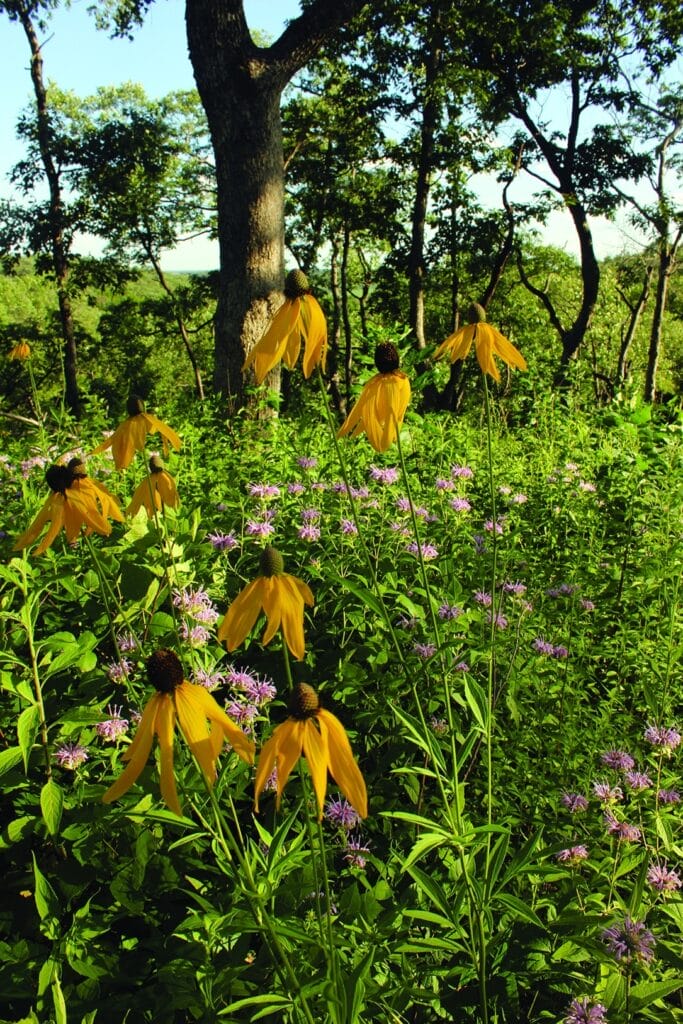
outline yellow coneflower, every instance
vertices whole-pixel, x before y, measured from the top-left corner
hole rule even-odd
[[[103,796],[104,803],[111,803],[127,792],[137,780],[148,760],[152,747],[154,736],[158,736],[160,753],[160,785],[162,797],[169,808],[178,815],[182,813],[178,798],[174,772],[173,751],[175,724],[177,719],[184,737],[201,768],[209,786],[213,786],[216,776],[216,760],[226,740],[246,763],[252,764],[254,759],[254,744],[221,708],[204,687],[184,681],[181,661],[172,651],[160,649],[147,659],[147,670],[150,683],[157,691],[148,701],[143,711],[135,736],[123,755],[123,760],[128,762],[122,774]]]
[[[304,604],[313,606],[314,600],[310,588],[301,580],[283,572],[283,558],[275,548],[268,546],[263,551],[260,564],[262,574],[245,587],[231,604],[218,630],[217,636],[220,641],[226,643],[228,651],[232,652],[244,641],[262,610],[267,618],[267,626],[261,641],[264,645],[268,644],[280,627],[285,641],[295,658],[302,659],[305,653],[303,624]]]
[[[391,343],[382,343],[376,347],[375,364],[379,372],[366,383],[356,403],[338,432],[339,437],[349,434],[354,437],[364,432],[376,452],[385,452],[395,440],[404,418],[411,394],[410,380],[399,368],[400,363],[397,348]]]
[[[317,364],[325,365],[327,342],[327,327],[323,312],[315,298],[311,295],[307,276],[302,272],[296,269],[287,275],[284,291],[285,301],[275,314],[264,334],[248,355],[243,366],[244,372],[253,364],[255,377],[258,384],[262,383],[268,373],[282,359],[290,370],[296,365],[303,339],[304,344],[303,369],[304,376],[308,378]]]
[[[71,468],[61,465],[51,465],[45,473],[46,480],[52,492],[27,530],[14,543],[13,550],[25,549],[37,540],[45,526],[50,523],[47,533],[35,551],[38,555],[43,553],[50,547],[62,528],[64,528],[68,543],[74,543],[85,525],[87,533],[94,532],[107,536],[111,533],[111,526],[99,511],[94,496],[90,493],[81,491],[73,487],[74,480]]]
[[[30,358],[31,354],[31,348],[27,342],[20,342],[12,348],[8,354],[8,359],[11,360],[24,361]]]
[[[124,522],[124,517],[117,499],[109,491],[104,484],[89,477],[86,472],[83,460],[78,457],[73,457],[66,466],[72,473],[72,481],[70,488],[93,499],[105,519],[111,519],[118,522]]]
[[[135,452],[144,450],[146,438],[149,433],[161,433],[164,444],[170,443],[177,452],[181,446],[181,441],[175,431],[152,414],[145,411],[143,401],[137,396],[131,395],[127,404],[128,418],[116,428],[112,435],[94,449],[91,454],[96,454],[111,448],[116,468],[120,470],[128,467],[133,459]]]
[[[175,482],[172,476],[164,469],[162,461],[157,455],[152,455],[149,461],[149,476],[142,480],[135,492],[127,509],[128,515],[134,516],[142,506],[146,509],[148,517],[153,518],[155,511],[160,511],[163,505],[170,507],[177,508],[180,502]]]
[[[480,304],[474,302],[468,309],[468,323],[452,334],[439,346],[434,355],[435,360],[448,353],[452,362],[465,359],[474,341],[478,362],[483,373],[487,373],[497,381],[501,379],[494,357],[498,357],[510,367],[526,370],[527,364],[524,358],[511,342],[494,327],[486,322],[486,312]]]
[[[321,819],[326,791],[328,771],[349,803],[363,819],[368,815],[366,785],[352,752],[348,737],[341,723],[334,715],[322,708],[316,691],[307,684],[296,684],[288,704],[289,718],[277,727],[260,752],[255,778],[255,808],[258,812],[258,800],[275,768],[276,768],[278,809],[285,785],[294,766],[302,754],[306,757]]]

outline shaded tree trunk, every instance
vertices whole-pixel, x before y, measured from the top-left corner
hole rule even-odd
[[[648,265],[640,292],[635,304],[631,305],[621,290],[619,293],[630,308],[629,322],[621,342],[615,377],[615,388],[619,387],[625,380],[627,375],[627,357],[649,295],[651,281],[654,271],[654,265]]]
[[[342,248],[340,270],[340,285],[341,315],[343,327],[344,343],[344,369],[345,399],[347,404],[351,403],[352,372],[352,335],[349,311],[349,294],[348,269],[351,241],[351,234],[349,226],[345,223],[343,232]]]
[[[31,17],[31,6],[23,3],[7,3],[6,7],[9,13],[20,20],[31,49],[31,63],[30,70],[36,101],[38,144],[49,191],[48,215],[52,264],[56,287],[63,346],[64,397],[67,407],[78,417],[80,409],[80,397],[77,378],[77,347],[71,301],[68,288],[69,274],[69,247],[65,235],[63,199],[59,174],[52,154],[50,123],[47,95],[43,77],[43,63],[41,47]]]
[[[441,36],[437,11],[434,20],[434,30],[428,52],[425,58],[425,78],[419,153],[417,165],[416,182],[411,224],[411,243],[408,261],[409,293],[409,321],[418,349],[423,350],[427,344],[424,327],[424,302],[426,269],[424,253],[425,229],[431,180],[434,164],[435,137],[441,110],[441,105],[437,95],[436,82],[441,59]]]
[[[250,35],[241,0],[186,0],[186,17],[189,51],[199,94],[207,116],[215,157],[218,203],[218,230],[220,261],[219,295],[215,317],[215,388],[227,396],[231,409],[245,404],[245,389],[242,368],[245,355],[260,337],[277,302],[284,278],[284,177],[280,111],[281,92],[294,73],[312,58],[324,41],[363,6],[363,0],[313,0],[301,16],[290,22],[281,36],[269,48],[257,46]]]
[[[663,238],[660,243],[657,273],[657,278],[647,363],[644,393],[643,397],[646,402],[654,402],[656,397],[656,383],[661,344],[664,313],[666,308],[669,282],[676,263],[675,257],[677,245],[670,245],[667,239]]]

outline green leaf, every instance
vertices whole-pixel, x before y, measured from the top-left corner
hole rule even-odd
[[[32,705],[22,711],[17,724],[17,731],[19,744],[24,763],[25,772],[28,773],[28,762],[40,724],[41,717],[39,705]]]
[[[62,816],[64,799],[63,792],[60,786],[52,780],[48,780],[41,790],[40,801],[41,810],[48,830],[51,835],[57,835]]]
[[[517,918],[535,926],[545,931],[545,926],[541,920],[529,906],[516,896],[508,893],[499,893],[494,898],[493,902],[503,906]]]
[[[482,732],[486,732],[486,724],[488,716],[488,703],[486,694],[482,687],[474,680],[464,674],[463,681],[464,691],[468,706],[474,717],[477,725]]]
[[[683,979],[670,979],[657,982],[653,982],[647,981],[634,985],[631,991],[631,1003],[633,1012],[637,1012],[654,1002],[680,989],[683,985]]]
[[[381,604],[375,595],[368,589],[354,582],[350,578],[340,576],[335,574],[331,574],[342,587],[351,593],[384,620],[384,614]]]
[[[259,1019],[271,1012],[276,1012],[292,1005],[290,999],[273,993],[257,995],[241,999],[223,1008],[219,1011],[218,1016],[226,1016],[237,1011],[251,1007],[260,1007],[265,1010],[265,1013],[261,1013],[257,1016],[252,1016],[251,1020]]]
[[[39,915],[42,921],[49,917],[57,916],[59,905],[59,901],[53,888],[38,867],[34,852],[32,853],[35,884],[34,898]]]
[[[1,776],[13,768],[22,758],[22,748],[18,746],[1,751],[0,752],[0,776]]]

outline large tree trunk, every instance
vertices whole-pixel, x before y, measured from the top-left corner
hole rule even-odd
[[[20,20],[31,49],[31,75],[36,101],[38,143],[49,191],[48,217],[53,269],[56,286],[63,345],[64,396],[66,405],[75,415],[79,414],[80,398],[77,380],[77,348],[71,302],[68,288],[69,270],[69,258],[68,245],[64,233],[64,212],[61,185],[58,171],[53,157],[47,93],[43,77],[43,63],[41,47],[31,17],[31,6],[21,3],[8,5],[9,12]]]
[[[314,55],[327,37],[362,8],[364,0],[313,0],[300,17],[290,22],[280,38],[268,48],[256,46],[249,32],[241,0],[185,0],[189,51],[199,94],[206,112],[215,156],[218,199],[218,226],[220,261],[219,296],[215,319],[215,357],[214,386],[226,395],[233,409],[245,404],[245,393],[242,366],[246,354],[259,338],[278,302],[284,274],[284,179],[280,111],[281,91],[294,73]]]

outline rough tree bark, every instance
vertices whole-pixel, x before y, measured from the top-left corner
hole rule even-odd
[[[217,181],[220,266],[219,296],[215,318],[215,388],[225,394],[232,409],[245,403],[245,387],[241,368],[246,353],[259,338],[284,284],[284,177],[280,111],[281,92],[286,84],[332,34],[362,8],[366,0],[314,0],[299,17],[291,21],[280,37],[269,47],[257,47],[250,34],[241,0],[186,0],[186,17],[189,51],[199,94],[207,116],[214,151]]]

